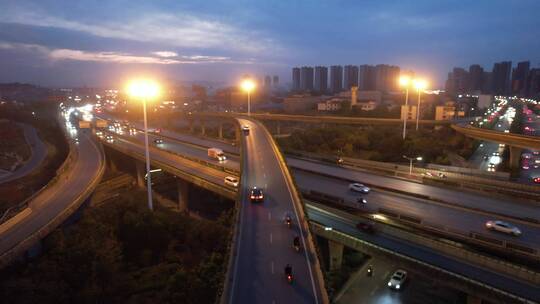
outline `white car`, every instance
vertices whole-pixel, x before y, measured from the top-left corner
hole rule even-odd
[[[224,178],[224,183],[229,186],[236,187],[238,187],[239,183],[239,181],[236,177],[228,176]]]
[[[497,220],[489,220],[491,221],[487,221],[485,225],[487,229],[509,234],[516,236],[520,236],[522,232],[521,231],[520,229],[513,225],[509,223],[503,221]]]
[[[405,282],[407,278],[407,273],[405,270],[397,269],[392,275],[387,285],[388,285],[389,288],[398,290],[402,289]]]
[[[351,183],[353,184],[349,184],[349,190],[356,192],[365,193],[369,193],[370,189],[370,188],[362,184],[358,183]]]

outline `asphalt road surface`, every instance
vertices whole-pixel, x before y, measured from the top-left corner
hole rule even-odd
[[[103,161],[98,148],[94,142],[85,135],[79,136],[80,142],[78,146],[79,155],[77,161],[67,175],[57,181],[32,200],[29,205],[30,213],[6,230],[0,235],[0,254],[3,254],[33,234],[52,220],[64,210],[70,206],[81,193],[85,191],[88,186],[97,176],[100,167]]]
[[[242,200],[241,223],[238,247],[238,253],[233,275],[234,280],[230,303],[321,303],[321,298],[319,286],[314,275],[313,257],[308,257],[307,251],[296,252],[292,246],[294,235],[306,236],[306,231],[300,231],[296,213],[290,188],[282,171],[270,142],[272,139],[268,136],[260,124],[246,119],[240,119],[241,125],[249,125],[251,129],[249,135],[245,135],[245,169],[242,178]],[[261,203],[250,203],[248,193],[253,186],[262,187],[266,199]],[[294,281],[290,285],[286,280],[284,270],[285,264],[290,264],[293,269]],[[289,229],[284,221],[286,212],[290,214],[293,219],[293,226]]]

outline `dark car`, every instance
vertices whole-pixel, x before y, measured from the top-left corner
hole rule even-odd
[[[372,224],[360,222],[355,226],[360,230],[367,233],[374,233],[374,228]]]
[[[251,189],[250,197],[250,201],[253,203],[259,202],[263,202],[264,198],[263,192],[262,189],[255,187]]]

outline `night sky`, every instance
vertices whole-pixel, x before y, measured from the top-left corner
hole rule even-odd
[[[209,1],[197,0],[143,1],[97,0],[55,1],[40,0],[28,1],[0,0],[0,82],[18,81],[50,86],[115,86],[136,74],[151,74],[164,79],[189,81],[206,80],[233,83],[245,73],[281,75],[282,82],[290,82],[290,68],[297,65],[368,64],[388,63],[413,70],[429,79],[433,86],[443,86],[448,71],[455,66],[467,67],[475,62],[490,70],[494,62],[531,60],[531,67],[540,67],[540,0],[490,1],[355,1],[323,0]]]

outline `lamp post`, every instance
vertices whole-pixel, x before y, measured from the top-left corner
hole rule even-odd
[[[404,158],[408,160],[409,160],[410,164],[409,169],[409,175],[412,175],[413,163],[414,160],[421,161],[422,159],[423,158],[419,156],[415,158],[414,157],[410,158],[412,157],[408,157],[404,155],[403,154],[403,158]]]
[[[151,211],[153,210],[153,206],[151,184],[150,156],[149,151],[148,135],[147,114],[147,101],[157,96],[159,92],[159,87],[155,82],[148,80],[137,80],[130,83],[128,87],[129,95],[135,98],[139,98],[143,104],[144,127],[145,135],[145,153],[146,165],[147,187],[148,206]]]
[[[420,113],[421,95],[421,91],[425,89],[427,86],[427,84],[425,80],[415,80],[414,83],[416,90],[417,88],[418,94],[418,98],[416,114],[416,128],[417,132],[419,128],[419,117]]]
[[[406,135],[406,127],[408,115],[408,104],[409,88],[411,80],[409,76],[405,75],[399,78],[399,82],[400,86],[405,87],[406,91],[406,95],[405,104],[406,110],[407,112],[405,116],[404,114],[403,131],[403,139],[405,139]]]
[[[246,92],[247,94],[248,112],[248,116],[250,116],[251,112],[250,107],[251,109],[250,102],[250,94],[251,92],[255,87],[256,86],[254,81],[248,78],[247,78],[242,81],[241,86],[242,90]]]

